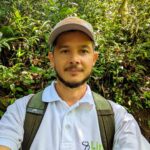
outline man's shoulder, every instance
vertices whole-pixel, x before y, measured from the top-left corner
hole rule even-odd
[[[125,117],[125,115],[129,115],[129,114],[125,107],[111,100],[108,100],[111,105],[114,112],[115,119],[116,118],[120,118],[120,119]]]
[[[15,104],[21,105],[19,104],[27,105],[27,104],[30,99],[34,94],[31,94],[24,96],[20,98],[16,99]]]
[[[14,111],[17,112],[15,111],[24,112],[26,109],[26,107],[30,99],[33,95],[34,94],[29,94],[29,95],[21,97],[21,98],[15,100],[15,102],[7,107],[7,111],[10,112],[10,111]]]
[[[126,111],[125,107],[111,100],[108,100],[112,107],[114,111],[125,111],[126,113]]]
[[[118,127],[124,123],[126,122],[127,123],[131,122],[135,124],[136,124],[136,121],[132,114],[131,114],[127,111],[125,107],[110,100],[109,101],[113,109],[114,113],[115,122],[115,126]]]

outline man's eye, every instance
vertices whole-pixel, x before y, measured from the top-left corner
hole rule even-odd
[[[59,51],[62,53],[68,53],[68,50],[67,49],[63,49]]]
[[[81,52],[84,53],[88,53],[88,50],[86,49],[82,49]]]

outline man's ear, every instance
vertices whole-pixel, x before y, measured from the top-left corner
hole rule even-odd
[[[54,56],[53,52],[48,52],[48,58],[52,67],[54,67]]]
[[[96,61],[97,61],[99,56],[99,52],[95,51],[94,50],[93,62],[93,67],[95,65]]]

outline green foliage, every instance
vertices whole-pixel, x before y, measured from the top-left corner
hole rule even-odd
[[[0,10],[0,90],[0,102],[3,103],[7,99],[8,103],[4,107],[8,105],[16,99],[24,95],[36,92],[43,88],[55,78],[55,72],[51,69],[47,55],[48,50],[49,52],[48,41],[49,34],[56,23],[67,16],[78,16],[89,21],[94,26],[96,41],[96,50],[99,51],[99,59],[96,64],[89,82],[93,90],[98,91],[107,98],[111,99],[123,105],[131,110],[134,108],[150,108],[150,58],[150,0],[139,1],[131,0],[125,4],[120,0],[107,1],[109,0],[98,1],[88,0],[42,0],[38,1],[28,0],[27,1],[21,0],[10,1],[2,0]],[[0,116],[5,109],[1,109]]]

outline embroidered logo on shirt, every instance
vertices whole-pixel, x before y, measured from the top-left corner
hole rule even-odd
[[[88,141],[83,141],[82,144],[84,147],[84,149],[82,150],[104,150],[102,144],[100,144],[97,142],[92,141],[92,142],[89,143]]]
[[[90,146],[88,141],[83,141],[82,144],[84,146],[84,150],[90,150]]]

